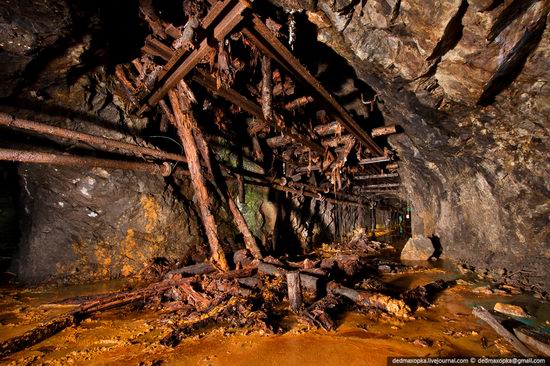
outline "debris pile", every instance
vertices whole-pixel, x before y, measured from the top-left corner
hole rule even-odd
[[[31,346],[68,327],[76,325],[93,314],[114,308],[127,307],[128,311],[151,308],[162,314],[162,319],[174,329],[160,340],[162,345],[174,346],[195,331],[216,326],[223,326],[260,331],[265,334],[275,334],[285,331],[276,321],[290,315],[307,328],[334,329],[338,318],[346,309],[356,308],[407,320],[419,306],[429,307],[435,294],[449,284],[443,281],[419,287],[401,294],[382,285],[376,278],[385,271],[380,271],[380,258],[372,256],[374,247],[385,247],[381,242],[364,243],[364,248],[352,254],[350,249],[337,249],[340,245],[329,245],[296,261],[268,256],[261,260],[253,258],[247,249],[238,250],[233,257],[237,269],[222,272],[211,263],[200,263],[163,272],[161,279],[142,288],[84,298],[68,299],[63,302],[78,305],[73,311],[50,320],[18,337],[13,338],[0,344],[0,355],[4,356]],[[404,268],[401,264],[386,259],[383,264],[396,272]]]

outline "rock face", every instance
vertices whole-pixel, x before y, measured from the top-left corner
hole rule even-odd
[[[547,168],[550,106],[550,32],[547,27],[549,8],[548,1],[422,0],[371,0],[367,1],[343,0],[330,1],[270,0],[276,5],[297,11],[302,10],[317,27],[317,38],[346,59],[356,72],[385,102],[380,106],[386,123],[396,123],[403,127],[405,134],[393,136],[390,141],[399,154],[401,175],[405,190],[402,196],[412,204],[413,235],[439,236],[444,255],[475,265],[515,269],[528,268],[533,274],[530,284],[549,288],[549,279],[544,273],[550,262],[549,198],[550,176]]]
[[[434,253],[435,249],[433,245],[431,240],[421,235],[415,235],[407,241],[401,253],[400,258],[403,260],[418,260],[425,261],[430,259]]]
[[[52,168],[47,166],[21,165],[19,171],[22,182],[24,211],[20,259],[20,279],[25,282],[61,281],[65,283],[82,283],[136,275],[158,258],[174,261],[189,259],[199,261],[207,256],[208,252],[201,235],[196,216],[187,206],[177,200],[162,178],[145,174],[96,168],[86,171],[68,168]]]

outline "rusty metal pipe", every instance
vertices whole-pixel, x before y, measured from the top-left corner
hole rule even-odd
[[[185,163],[186,159],[184,156],[128,143],[80,132],[58,127],[52,126],[37,122],[24,119],[20,119],[8,114],[0,113],[0,126],[12,127],[18,129],[30,131],[59,138],[74,140],[92,145],[97,148],[104,149],[113,149],[122,150],[133,154],[139,156],[143,155],[150,156],[165,160],[171,160]]]
[[[28,163],[43,164],[48,164],[73,167],[95,167],[102,168],[141,171],[157,175],[168,176],[172,173],[172,169],[169,163],[165,162],[161,164],[104,159],[89,157],[85,157],[70,155],[65,155],[43,152],[39,152],[0,148],[0,160]]]

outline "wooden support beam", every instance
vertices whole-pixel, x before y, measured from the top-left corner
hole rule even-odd
[[[220,182],[221,184],[216,183],[216,176],[213,168],[213,164],[217,164],[216,160],[211,158],[207,142],[203,135],[199,126],[192,114],[189,114],[189,122],[199,151],[206,165],[209,175],[213,178],[211,181],[221,197],[227,204],[232,214],[238,230],[243,236],[245,246],[256,259],[261,259],[262,255],[254,237],[249,228],[243,215],[239,209],[231,192],[229,191],[225,182]],[[185,85],[183,81],[181,81],[181,85]],[[221,176],[219,180],[223,179]]]
[[[314,101],[313,97],[309,96],[304,96],[296,99],[284,105],[283,108],[289,111],[291,111],[304,106]]]
[[[143,52],[149,55],[159,57],[166,60],[169,60],[173,53],[172,49],[163,43],[152,36],[148,36],[145,41],[144,47],[143,45],[142,49],[142,53]]]
[[[295,312],[299,310],[302,304],[302,294],[300,277],[300,273],[296,271],[297,272],[288,272],[286,275],[287,284],[288,292],[288,296],[290,307]]]
[[[312,96],[320,103],[324,106],[331,115],[344,125],[346,129],[371,150],[373,154],[382,155],[383,151],[372,139],[365,130],[358,125],[349,114],[319,82],[309,72],[300,62],[278,39],[261,20],[258,16],[252,14],[250,26],[243,29],[243,34],[263,52],[277,62],[300,82],[312,91]]]
[[[271,65],[271,60],[268,56],[263,56],[262,59],[261,69],[262,73],[261,91],[262,109],[263,115],[265,120],[269,121],[273,119],[273,108],[272,104],[273,96],[272,70]]]
[[[291,143],[295,141],[290,137],[285,135],[281,135],[279,136],[271,137],[266,140],[268,146],[272,148],[276,148],[284,146],[291,144]]]
[[[143,105],[137,113],[142,114],[156,104],[212,50],[207,38],[209,32],[204,32],[203,37],[198,46],[182,61],[181,60],[185,55],[185,53],[177,53],[173,54],[161,75],[163,75],[162,79],[153,90],[151,94],[145,98]],[[212,35],[216,40],[221,41],[226,37],[243,18],[242,12],[251,5],[249,2],[244,0],[239,0],[220,21],[216,24],[212,30]],[[207,24],[207,29],[214,25],[214,21],[219,18],[217,13],[207,17],[211,23]],[[223,9],[216,7],[215,10],[221,13]],[[226,5],[225,6],[229,5],[229,1]]]
[[[322,146],[327,147],[336,147],[340,145],[346,145],[350,143],[351,142],[355,142],[355,138],[351,135],[345,135],[341,136],[338,136],[328,139],[322,141]]]
[[[397,130],[396,125],[389,125],[387,126],[379,127],[372,129],[371,134],[373,138],[397,133]]]
[[[211,211],[211,198],[207,191],[206,182],[202,174],[198,151],[191,128],[192,124],[190,120],[190,111],[181,104],[179,98],[181,93],[177,93],[176,90],[170,90],[168,93],[174,115],[168,118],[175,122],[177,131],[184,148],[187,159],[192,182],[196,195],[196,202],[199,207],[199,211],[212,253],[213,264],[222,270],[226,272],[229,268],[225,255],[218,238],[218,232],[216,223],[213,215]]]
[[[335,121],[330,123],[322,125],[319,125],[314,128],[314,132],[320,136],[324,136],[343,132],[343,128],[339,122]]]

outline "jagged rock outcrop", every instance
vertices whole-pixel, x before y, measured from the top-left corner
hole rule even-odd
[[[391,137],[390,142],[399,152],[401,173],[405,189],[403,198],[409,200],[413,209],[413,233],[440,237],[444,255],[478,265],[518,269],[527,268],[531,273],[531,283],[548,288],[548,276],[543,275],[550,260],[548,219],[550,211],[549,197],[550,179],[547,168],[550,101],[550,56],[550,32],[547,28],[549,5],[547,1],[485,1],[465,0],[431,1],[409,0],[329,1],[271,0],[287,10],[304,11],[310,21],[316,24],[318,40],[328,45],[349,62],[358,74],[383,100],[382,110],[386,123],[397,123],[404,128],[405,134]]]
[[[401,260],[424,261],[429,260],[435,252],[435,249],[430,239],[427,238],[422,235],[415,235],[407,241],[401,252]]]

